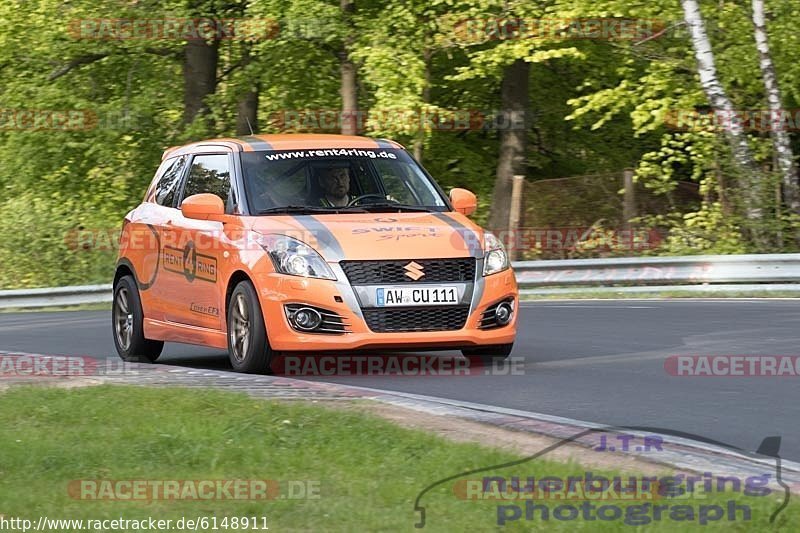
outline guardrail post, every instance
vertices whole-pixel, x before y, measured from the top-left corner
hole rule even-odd
[[[624,224],[627,229],[630,229],[631,219],[637,216],[634,176],[634,169],[629,168],[623,171],[624,192],[623,213]]]

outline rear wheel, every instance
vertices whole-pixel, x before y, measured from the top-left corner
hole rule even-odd
[[[263,316],[255,289],[249,281],[242,281],[233,289],[227,311],[227,332],[229,357],[234,370],[238,372],[251,373],[269,373],[273,352],[269,345]]]
[[[470,360],[471,364],[489,365],[495,362],[504,361],[511,354],[513,347],[513,343],[507,343],[509,344],[491,345],[461,350],[463,355]]]
[[[152,363],[157,360],[163,350],[164,342],[145,338],[143,324],[144,318],[141,303],[137,286],[132,276],[128,275],[120,278],[115,285],[113,294],[112,317],[112,328],[115,347],[121,359],[130,362]]]

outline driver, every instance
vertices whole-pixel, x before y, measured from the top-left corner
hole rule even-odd
[[[349,194],[350,184],[349,168],[343,167],[329,167],[322,171],[320,177],[320,184],[323,190],[323,194],[320,199],[320,205],[327,207],[346,207],[353,197]]]

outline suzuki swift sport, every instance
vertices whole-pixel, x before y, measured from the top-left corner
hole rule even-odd
[[[210,140],[167,150],[142,203],[125,216],[113,286],[113,338],[120,357],[127,361],[155,362],[166,340],[227,349],[234,370],[245,372],[267,372],[276,354],[294,351],[405,350],[460,349],[464,355],[504,359],[511,351],[516,331],[518,288],[501,241],[466,218],[476,209],[476,195],[457,187],[447,195],[397,142],[352,136],[296,134]]]

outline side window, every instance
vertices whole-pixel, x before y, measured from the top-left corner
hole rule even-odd
[[[168,165],[164,173],[156,185],[153,200],[158,204],[163,206],[172,207],[174,203],[175,194],[189,156],[181,156],[167,161]]]
[[[185,185],[183,198],[202,193],[210,193],[219,196],[226,206],[226,212],[230,214],[233,210],[233,200],[231,194],[231,176],[229,158],[227,154],[215,154],[213,155],[199,155],[194,157]]]

